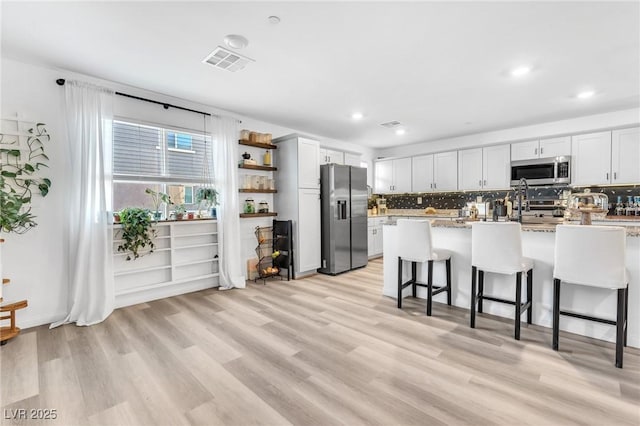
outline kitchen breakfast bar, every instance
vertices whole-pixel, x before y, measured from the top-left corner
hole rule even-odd
[[[522,239],[523,255],[534,260],[532,294],[533,324],[552,328],[554,249],[555,243],[555,225],[522,225],[522,227]],[[452,296],[452,305],[470,310],[471,280],[471,223],[437,219],[431,221],[433,245],[451,252]],[[612,290],[563,283],[560,309],[565,310],[583,312],[588,315],[616,320],[616,291]],[[640,348],[640,226],[626,226],[626,264],[629,274],[628,346]],[[383,228],[384,276],[383,295],[397,299],[398,279],[398,248],[402,241],[398,241],[397,230],[394,221],[390,220]],[[614,326],[563,316],[560,321],[560,330],[608,341],[615,342],[616,331]],[[484,294],[514,301],[514,276],[486,273]],[[483,304],[485,313],[512,319],[514,315],[514,306],[487,301]],[[444,285],[446,277],[444,262],[433,262],[433,285]],[[427,262],[417,265],[417,281],[425,284],[427,275]],[[434,296],[434,303],[446,304],[446,293]],[[403,269],[403,283],[410,278],[410,268],[406,263]],[[522,314],[522,339],[526,340],[526,315]],[[427,288],[418,287],[417,297],[426,299]],[[403,297],[411,297],[411,286],[403,291]],[[481,313],[475,327],[482,329]],[[491,250],[493,244],[501,244],[494,240],[486,249]],[[437,307],[433,312],[434,317],[438,315]],[[579,254],[582,247],[575,247]],[[523,281],[523,299],[525,285]]]

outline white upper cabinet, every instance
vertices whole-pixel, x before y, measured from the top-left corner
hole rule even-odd
[[[611,132],[599,132],[597,133],[578,135],[572,137],[572,185],[588,185],[607,184],[611,182]]]
[[[532,140],[534,141],[529,141],[514,143],[511,144],[511,160],[515,161],[520,160],[539,158],[539,140]]]
[[[325,148],[320,148],[319,153],[319,161],[321,165],[334,163],[337,164],[345,164],[345,153],[341,151],[337,151]]]
[[[500,145],[483,148],[483,177],[482,186],[484,190],[491,189],[505,189],[510,188],[510,149],[509,145]]]
[[[511,161],[561,156],[566,156],[571,154],[571,139],[568,135],[563,137],[549,138],[540,140],[536,140],[514,143],[511,144]]]
[[[458,153],[458,185],[460,190],[475,190],[482,189],[482,184],[483,176],[482,172],[483,160],[482,148],[477,148],[473,149],[461,150]]]
[[[571,136],[562,136],[564,137],[549,138],[540,140],[539,158],[543,158],[550,157],[567,156],[571,154]]]
[[[297,159],[298,163],[298,188],[309,188],[318,189],[320,186],[320,177],[319,158],[320,154],[319,143],[313,140],[302,138],[298,138],[298,155]]]
[[[434,167],[433,160],[434,155],[423,155],[421,156],[412,157],[412,192],[428,192],[433,190],[433,171]]]
[[[510,168],[510,145],[499,145],[483,148],[478,148],[458,151],[458,186],[460,190],[499,189],[506,189],[510,188],[509,170]]]
[[[458,175],[457,171],[458,165],[458,151],[453,151],[449,152],[446,152],[434,154],[433,159],[433,188],[437,191],[454,191],[458,189]]]
[[[400,193],[404,193],[411,192],[412,169],[411,164],[411,157],[399,159],[389,160],[380,160],[375,162],[375,192],[379,194]]]
[[[612,133],[612,164],[611,183],[618,184],[640,183],[640,128],[629,128],[631,129],[615,130]]]
[[[457,191],[458,179],[457,169],[458,167],[458,151],[447,152],[417,156],[412,158],[412,192]]]
[[[345,151],[344,156],[344,164],[357,167],[361,167],[361,155],[357,154],[347,153]]]

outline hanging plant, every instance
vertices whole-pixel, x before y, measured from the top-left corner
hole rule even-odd
[[[49,141],[50,137],[43,123],[36,123],[34,127],[27,130],[26,144],[21,145],[21,140],[24,136],[17,134],[0,134],[0,231],[17,233],[21,234],[36,226],[35,217],[31,212],[32,195],[34,190],[44,197],[48,194],[51,186],[51,179],[39,176],[40,169],[48,167],[45,162],[49,160],[48,156],[45,154],[44,143]]]
[[[147,253],[153,253],[155,246],[153,240],[157,234],[156,230],[152,227],[153,222],[151,218],[151,213],[149,209],[133,207],[123,209],[119,212],[121,226],[122,224],[121,234],[123,241],[117,248],[117,252],[122,252],[129,253],[126,258],[127,261],[136,259]]]

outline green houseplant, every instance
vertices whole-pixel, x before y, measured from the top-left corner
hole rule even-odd
[[[37,191],[43,197],[47,195],[51,186],[51,179],[39,176],[40,169],[48,167],[44,162],[50,160],[45,153],[44,144],[51,139],[43,123],[36,123],[34,127],[27,130],[26,140],[21,145],[21,139],[25,136],[18,134],[0,134],[0,231],[23,234],[36,225],[35,217],[31,212],[31,204],[33,191]]]
[[[159,191],[155,191],[150,188],[146,188],[144,192],[151,196],[154,207],[154,220],[160,220],[162,215],[159,210],[162,203],[166,203],[166,204],[171,206],[172,202],[169,195],[165,193]]]
[[[218,206],[218,191],[213,188],[199,188],[196,193],[196,201],[199,207],[199,215],[201,217],[200,210],[203,206],[206,211],[213,206]],[[215,216],[213,212],[211,216]]]
[[[148,253],[153,253],[155,246],[153,240],[156,235],[156,230],[152,228],[153,223],[149,209],[133,207],[129,207],[120,211],[120,222],[122,226],[121,234],[123,241],[117,248],[118,252],[122,252],[129,253],[125,260],[135,260],[144,254],[142,250],[148,248]]]
[[[186,212],[186,208],[184,204],[178,204],[180,205],[176,205],[174,210],[175,214],[176,220],[182,220],[184,215]]]

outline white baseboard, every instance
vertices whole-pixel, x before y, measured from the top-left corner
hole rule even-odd
[[[179,295],[182,294],[189,293],[219,286],[217,282],[213,284],[208,280],[204,282],[202,281],[190,282],[168,286],[166,286],[161,288],[129,293],[118,295],[115,298],[115,309],[119,308]]]

